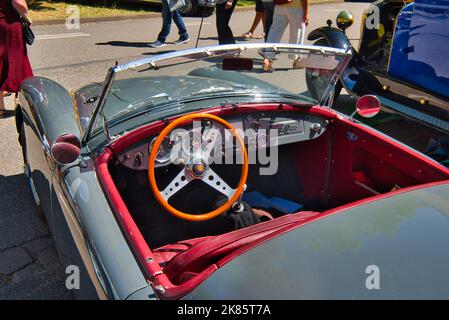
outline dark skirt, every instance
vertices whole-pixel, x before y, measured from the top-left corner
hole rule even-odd
[[[17,92],[23,80],[33,75],[29,60],[27,54],[27,49],[22,37],[22,25],[17,17],[5,17],[0,19],[0,91]]]

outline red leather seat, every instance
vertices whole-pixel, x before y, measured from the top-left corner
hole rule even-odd
[[[185,240],[174,244],[169,244],[158,248],[152,251],[155,259],[162,268],[174,257],[178,254],[183,252],[191,248],[196,244],[204,240],[211,238],[212,237],[203,237]]]
[[[245,245],[256,241],[266,236],[280,234],[285,230],[295,227],[295,225],[319,214],[318,212],[300,212],[296,214],[286,215],[271,221],[261,223],[242,229],[237,230],[220,235],[198,238],[187,240],[174,244],[167,245],[154,250],[152,250],[156,260],[163,268],[164,273],[168,276],[173,283],[179,284],[189,279],[211,265],[218,262],[219,260]]]

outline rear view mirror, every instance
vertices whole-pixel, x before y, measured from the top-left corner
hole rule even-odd
[[[370,118],[376,116],[381,110],[381,104],[379,100],[376,96],[370,95],[366,95],[361,97],[357,100],[356,107],[356,113],[362,117],[366,118]]]
[[[68,165],[76,161],[79,157],[81,153],[81,144],[79,140],[75,135],[71,134],[60,134],[55,140],[51,147],[51,155],[55,162],[61,165]]]
[[[253,69],[253,59],[247,58],[229,57],[227,57],[223,59],[222,68],[224,70],[247,70],[249,71]]]

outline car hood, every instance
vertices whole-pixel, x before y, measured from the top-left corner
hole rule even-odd
[[[376,201],[350,208],[303,226],[254,248],[225,265],[184,298],[189,299],[412,299],[449,298],[449,212],[449,184],[444,184],[403,193]]]

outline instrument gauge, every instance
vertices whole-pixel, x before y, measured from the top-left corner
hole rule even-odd
[[[202,143],[202,138],[201,133],[197,133],[193,131],[189,131],[188,133],[181,137],[181,147],[184,154],[190,157],[191,156],[197,151],[200,150]]]
[[[172,148],[172,144],[169,138],[165,137],[160,145],[158,152],[156,156],[155,161],[161,164],[168,162],[170,159]],[[150,153],[152,149],[157,138],[156,136],[150,143],[149,151]]]

